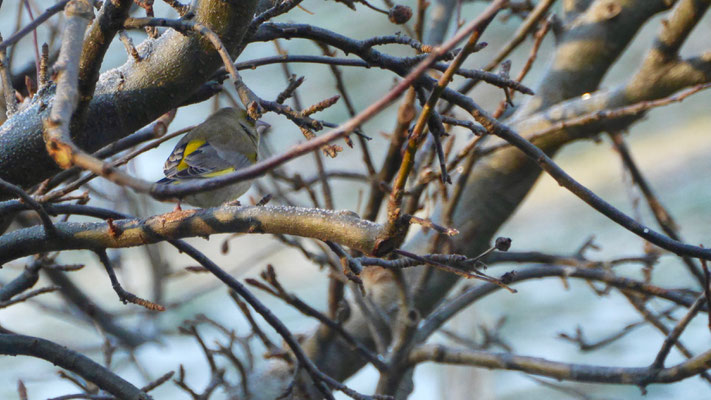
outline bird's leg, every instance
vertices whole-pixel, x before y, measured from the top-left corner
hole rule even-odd
[[[259,200],[256,204],[256,206],[263,206],[267,204],[272,198],[272,194],[268,193],[270,194],[267,194]]]

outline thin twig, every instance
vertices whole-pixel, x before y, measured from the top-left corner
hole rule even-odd
[[[481,35],[504,3],[503,1],[495,1],[476,19],[477,23],[471,30],[468,41],[464,48],[456,57],[434,87],[418,118],[407,143],[407,148],[404,155],[388,201],[388,221],[386,231],[389,237],[394,236],[399,228],[397,224],[400,218],[400,210],[405,184],[412,170],[415,159],[415,153],[425,137],[423,133],[426,124],[432,115],[436,104],[444,90],[449,84],[454,73],[474,50]],[[442,180],[447,181],[446,171],[443,171]]]
[[[198,192],[215,189],[233,183],[254,178],[290,160],[321,147],[348,134],[378,113],[395,100],[440,57],[455,46],[460,41],[474,30],[481,26],[501,2],[497,1],[494,5],[463,28],[443,45],[438,47],[421,62],[407,74],[407,76],[385,95],[357,115],[330,132],[305,143],[293,147],[284,153],[270,157],[249,167],[219,177],[211,178],[199,183],[188,183],[176,185],[155,185],[150,192],[156,199],[163,199],[179,197]]]
[[[706,299],[704,294],[700,295],[689,309],[685,316],[680,320],[665,339],[664,342],[650,368],[655,369],[660,369],[664,368],[664,363],[671,349],[687,326],[696,315],[706,304]]]
[[[6,115],[9,116],[17,112],[18,103],[12,83],[12,79],[10,73],[10,66],[8,62],[6,51],[4,48],[0,48],[0,79],[2,83],[4,99],[6,107]],[[2,40],[2,36],[0,34],[0,40]]]
[[[53,6],[48,8],[44,13],[40,15],[26,26],[12,35],[6,40],[0,42],[0,51],[1,51],[20,40],[25,35],[33,31],[52,16],[57,13],[61,12],[70,0],[62,0]]]
[[[454,91],[450,91],[445,94],[449,99],[457,101],[459,106],[464,108],[491,133],[500,137],[522,151],[525,155],[538,164],[541,169],[547,173],[562,186],[602,214],[626,229],[662,248],[679,255],[683,255],[706,259],[711,259],[711,250],[677,241],[655,231],[631,218],[601,198],[593,192],[575,180],[539,148],[507,126],[494,119],[467,97]],[[704,87],[711,87],[711,84],[705,84]],[[700,91],[700,86],[695,87]]]
[[[339,334],[343,339],[347,343],[366,360],[373,364],[379,371],[384,371],[388,368],[381,360],[366,347],[347,332],[343,326],[309,305],[293,294],[286,292],[283,287],[277,279],[273,267],[268,264],[267,269],[261,276],[271,285],[274,290],[264,290],[268,293],[282,300],[291,305],[305,315],[316,319]],[[260,288],[264,288],[259,283],[249,278],[246,282]]]
[[[660,202],[642,173],[635,162],[623,138],[621,133],[613,133],[611,136],[613,144],[626,168],[629,172],[634,182],[643,194],[648,205],[655,219],[664,232],[671,238],[675,240],[681,240],[676,224],[672,216]],[[701,283],[705,282],[704,275],[695,262],[689,257],[681,257],[689,272]]]
[[[124,304],[131,303],[139,305],[153,311],[165,311],[165,307],[147,300],[141,298],[123,289],[116,276],[113,268],[105,250],[94,250],[101,262],[104,266],[111,281],[112,287],[117,294],[119,298]]]
[[[474,270],[472,273],[465,270],[456,268],[446,264],[411,253],[401,249],[397,249],[393,252],[422,263],[433,266],[444,271],[449,272],[468,279],[478,279],[495,284],[507,290],[511,293],[517,293],[517,290],[510,287],[505,283],[502,280],[491,277],[479,271]]]

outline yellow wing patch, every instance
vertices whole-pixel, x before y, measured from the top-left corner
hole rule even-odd
[[[202,175],[205,177],[214,177],[219,176],[230,173],[235,171],[235,168],[230,167],[225,169],[209,173],[205,174]]]
[[[176,170],[181,171],[186,169],[190,166],[183,160],[188,156],[207,142],[203,139],[195,139],[188,142],[185,147],[180,163],[177,165]]]

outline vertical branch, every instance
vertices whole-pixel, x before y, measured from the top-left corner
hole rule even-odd
[[[470,174],[475,164],[481,158],[476,149],[484,136],[479,136],[474,139],[472,143],[472,150],[468,155],[462,168],[462,171],[458,177],[449,200],[444,207],[443,213],[442,224],[445,226],[451,226],[453,221],[452,218],[460,201]]]
[[[323,159],[318,149],[313,152],[314,159],[321,184],[325,206],[328,209],[334,209],[333,198],[330,183],[326,177]],[[301,112],[303,107],[297,92],[298,88],[294,88],[292,92],[292,97],[294,101],[294,106],[297,111]],[[287,80],[287,83],[291,78],[292,74],[287,63],[281,63],[282,69]],[[287,55],[286,51],[282,49],[278,41],[274,41],[277,50],[280,55]],[[308,131],[302,128],[302,132],[306,133]]]
[[[341,70],[337,65],[329,64],[329,67],[333,75],[336,82],[336,87],[344,101],[346,107],[351,118],[355,116],[357,113],[349,94],[348,93],[346,85],[344,82]],[[376,174],[375,167],[374,167],[366,139],[360,135],[356,135],[361,147],[363,161],[369,174],[373,176]],[[319,44],[325,56],[333,57],[334,53],[329,50],[328,46],[319,42]]]
[[[513,36],[499,51],[493,58],[483,69],[487,71],[491,71],[500,63],[517,47],[523,42],[530,32],[531,32],[536,28],[537,24],[546,14],[550,7],[554,4],[556,0],[542,0],[537,3],[535,7],[517,29]]]
[[[704,273],[704,294],[706,299],[707,313],[708,321],[707,326],[711,332],[711,272],[708,267],[707,260],[701,260],[702,266]]]
[[[455,7],[458,0],[437,0],[434,4],[430,6],[431,17],[429,21],[430,25],[424,38],[424,43],[432,45],[443,42],[450,24]]]
[[[134,2],[130,0],[113,0],[104,2],[98,14],[91,25],[83,43],[79,65],[78,79],[79,103],[77,107],[78,112],[73,121],[73,128],[78,129],[82,128],[88,111],[88,106],[93,97],[102,62],[112,40],[119,31],[128,15],[130,7]]]
[[[3,91],[6,107],[6,114],[8,117],[17,111],[17,100],[15,96],[15,91],[12,85],[12,82],[9,65],[7,59],[6,48],[0,48],[0,78],[2,81]],[[2,37],[0,34],[0,42],[2,42]]]
[[[395,235],[397,228],[397,221],[400,216],[400,210],[405,184],[414,165],[416,151],[425,137],[423,133],[426,124],[432,115],[435,106],[441,95],[450,82],[455,72],[469,55],[476,49],[478,40],[485,29],[498,12],[504,3],[503,1],[495,1],[480,17],[479,22],[473,30],[466,45],[451,63],[437,83],[424,106],[413,129],[399,170],[391,192],[388,204],[388,222],[386,230],[386,234],[391,236]],[[445,182],[447,177],[441,176]]]
[[[44,120],[44,138],[48,152],[59,166],[65,169],[71,166],[73,161],[71,156],[73,152],[71,140],[69,133],[69,124],[79,98],[79,92],[77,87],[79,71],[79,63],[81,56],[84,33],[93,15],[93,8],[88,0],[71,0],[65,8],[66,23],[59,56],[55,67],[58,73],[56,94],[49,117]]]
[[[36,29],[32,30],[33,37],[33,41],[35,57],[35,63],[36,79],[39,80],[40,70],[40,58],[38,42]],[[30,8],[29,0],[22,0],[30,18],[30,21],[33,22],[34,18],[31,7]]]
[[[425,0],[417,0],[417,16],[416,21],[414,26],[415,36],[418,41],[422,42],[423,40],[424,25],[426,9],[429,7],[430,3]]]
[[[415,97],[415,93],[414,89],[410,89],[403,99],[398,109],[396,126],[390,136],[390,144],[386,155],[380,170],[371,185],[370,192],[363,217],[368,220],[375,221],[378,215],[385,192],[381,186],[381,183],[389,183],[398,171],[398,165],[401,159],[401,150],[407,136],[409,126],[415,115],[415,109],[414,105]]]
[[[38,83],[39,89],[46,87],[49,81],[49,47],[47,43],[43,43],[39,69]]]

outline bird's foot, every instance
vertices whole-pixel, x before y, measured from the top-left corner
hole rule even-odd
[[[255,206],[263,206],[267,204],[272,198],[272,194],[267,194],[255,204],[257,205]]]

